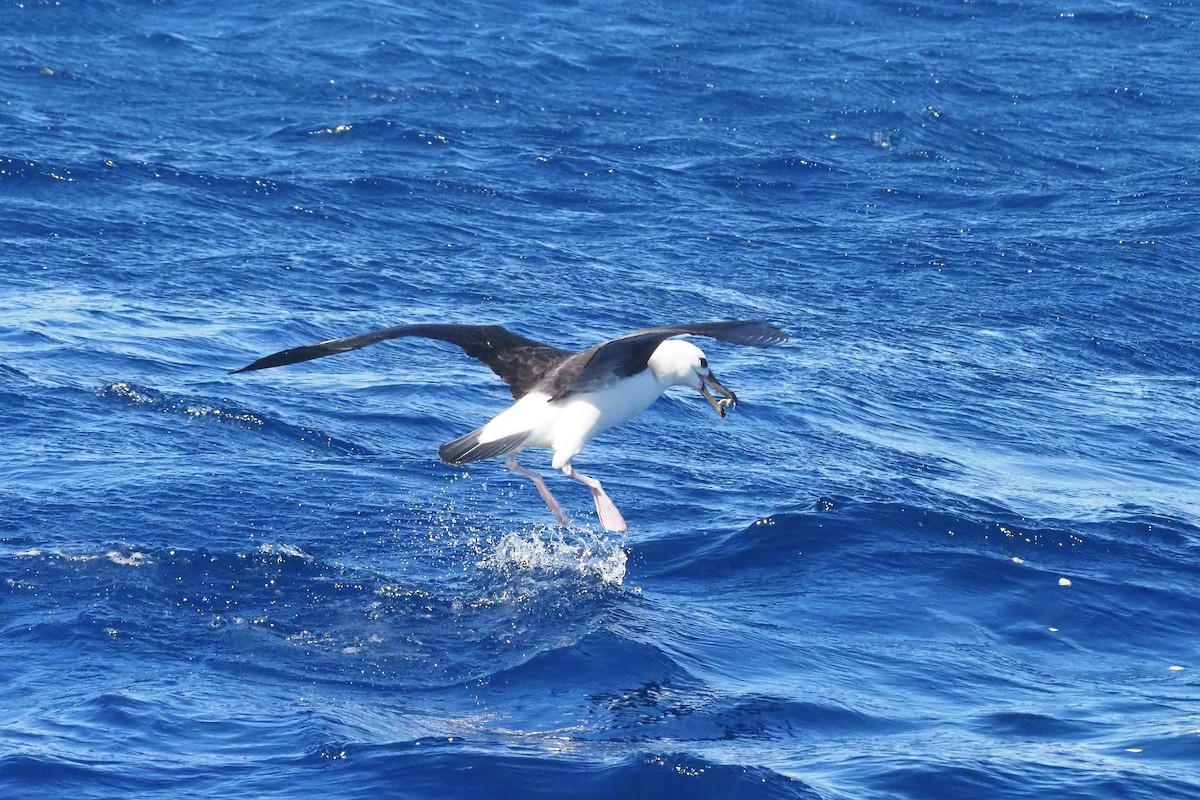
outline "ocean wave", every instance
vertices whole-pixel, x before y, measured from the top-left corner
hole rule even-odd
[[[475,798],[496,796],[510,789],[526,798],[561,798],[567,786],[571,797],[586,800],[617,797],[759,797],[771,800],[815,800],[827,796],[801,780],[762,766],[738,764],[669,749],[620,752],[598,759],[565,752],[555,753],[556,739],[548,736],[544,748],[533,749],[515,738],[468,737],[456,741],[456,737],[435,737],[391,744],[357,745],[353,743],[332,750],[365,777],[350,786],[334,775],[313,774],[309,785],[342,797],[367,798],[395,792],[400,784],[415,797]],[[495,749],[502,743],[511,750],[501,753]],[[446,774],[456,774],[454,782],[446,782]]]
[[[355,443],[343,440],[317,430],[294,425],[269,418],[238,406],[230,400],[215,401],[174,396],[154,389],[129,382],[117,382],[100,387],[98,393],[103,398],[120,401],[141,409],[182,416],[199,423],[213,422],[257,430],[310,446],[318,446],[343,455],[354,456],[373,455],[372,451]]]
[[[487,679],[560,645],[567,629],[585,637],[596,623],[592,617],[623,594],[615,585],[625,556],[617,547],[595,565],[582,555],[584,546],[559,539],[556,545],[541,532],[522,536],[470,537],[463,543],[442,542],[441,561],[460,576],[449,583],[343,564],[288,542],[268,542],[240,551],[170,549],[124,544],[97,549],[32,547],[15,548],[7,554],[7,589],[54,597],[69,585],[97,592],[106,598],[94,612],[104,623],[100,633],[126,640],[150,642],[177,636],[185,629],[207,658],[269,672],[277,655],[299,649],[311,654],[306,672],[338,683],[347,668],[363,671],[358,680],[428,689]],[[45,620],[36,627],[39,639],[70,636],[80,621],[73,617]],[[237,642],[241,655],[229,659],[219,655],[228,636]],[[566,629],[546,628],[544,622],[579,615]],[[527,561],[536,552],[537,564]]]
[[[665,574],[753,571],[784,569],[799,564],[805,556],[854,553],[868,562],[899,555],[948,554],[966,558],[982,556],[998,563],[1042,564],[1053,570],[1065,564],[1101,566],[1103,554],[1112,554],[1120,564],[1133,559],[1162,561],[1193,558],[1200,547],[1200,527],[1134,505],[1108,511],[1101,520],[1031,519],[996,507],[977,504],[971,509],[932,508],[916,503],[854,501],[844,498],[819,498],[809,509],[773,514],[723,536],[702,536],[681,547],[679,542],[649,542],[646,558]],[[779,561],[781,552],[795,556],[793,561]]]

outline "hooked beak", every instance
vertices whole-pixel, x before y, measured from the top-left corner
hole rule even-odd
[[[727,410],[737,404],[737,398],[735,394],[719,382],[713,373],[709,372],[707,376],[702,376],[701,393],[723,419],[726,415]],[[719,400],[715,399],[708,389],[709,385],[723,397]]]

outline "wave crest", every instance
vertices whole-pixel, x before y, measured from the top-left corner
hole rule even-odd
[[[239,407],[230,400],[213,401],[199,398],[176,397],[155,389],[128,382],[122,381],[103,386],[98,390],[99,396],[125,402],[132,406],[169,414],[177,414],[199,422],[215,422],[235,425],[250,429],[280,434],[286,438],[307,443],[319,443],[334,451],[347,455],[372,455],[371,451],[355,443],[339,439],[317,430],[277,421]]]

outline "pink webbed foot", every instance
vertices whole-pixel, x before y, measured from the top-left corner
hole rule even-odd
[[[599,519],[605,530],[612,532],[625,533],[627,529],[626,521],[603,489],[599,481],[589,476],[574,471],[569,463],[561,468],[567,476],[579,481],[587,486],[591,490]]]

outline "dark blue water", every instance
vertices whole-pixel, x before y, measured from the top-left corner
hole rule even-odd
[[[0,792],[5,798],[358,797],[1194,798],[1200,795],[1200,13],[1193,3],[987,1],[748,3],[144,3],[29,0],[0,7]],[[531,486],[492,462],[454,470],[437,462],[437,444],[470,430],[507,405],[507,389],[483,367],[443,344],[412,339],[270,372],[231,376],[226,371],[285,347],[405,322],[493,322],[571,349],[649,325],[725,318],[768,318],[792,334],[790,343],[768,351],[697,341],[743,403],[722,422],[694,392],[673,392],[637,420],[592,442],[576,464],[601,478],[632,526],[626,537],[601,532],[583,486],[549,477],[577,524],[558,529]]]

